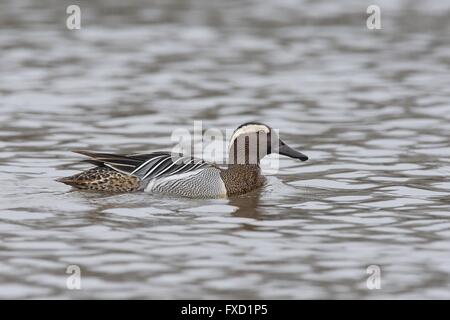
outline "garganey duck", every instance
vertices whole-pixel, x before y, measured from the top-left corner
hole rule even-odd
[[[266,180],[261,174],[259,163],[262,158],[271,153],[276,153],[304,161],[308,160],[307,156],[291,148],[280,139],[275,131],[265,124],[253,122],[243,124],[236,129],[231,138],[227,168],[221,168],[214,164],[190,156],[185,157],[167,152],[156,152],[147,154],[123,155],[85,151],[73,151],[89,157],[87,161],[97,166],[75,175],[59,179],[58,181],[79,189],[109,192],[130,192],[142,190],[149,192],[172,194],[181,196],[199,198],[210,198],[232,196],[246,193],[262,186]]]

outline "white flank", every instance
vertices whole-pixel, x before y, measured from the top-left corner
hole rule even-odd
[[[198,169],[200,170],[189,171],[191,172],[181,173],[176,175],[172,175],[166,176],[159,178],[154,178],[150,180],[147,186],[144,191],[149,192],[151,191],[160,184],[175,180],[183,180],[193,176],[201,172],[204,169]]]

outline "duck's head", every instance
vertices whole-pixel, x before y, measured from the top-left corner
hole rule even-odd
[[[308,160],[308,157],[300,152],[293,149],[280,139],[276,131],[264,124],[256,122],[249,122],[241,125],[235,130],[230,140],[229,163],[234,164],[258,164],[261,159],[268,154],[275,153],[304,161]]]

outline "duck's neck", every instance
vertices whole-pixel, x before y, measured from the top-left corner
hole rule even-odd
[[[232,166],[233,165],[240,165],[255,166],[259,168],[259,165],[262,155],[260,155],[259,148],[257,144],[252,145],[252,149],[250,146],[249,141],[247,138],[244,143],[242,140],[239,144],[238,141],[234,141],[229,150],[228,161],[228,165]]]
[[[228,161],[228,169],[221,171],[221,177],[224,182],[228,195],[234,195],[243,194],[262,186],[265,180],[261,174],[260,165],[259,167],[260,160],[264,155],[260,154],[260,149],[258,145],[259,140],[255,140],[250,145],[248,137],[245,140],[238,143],[238,139],[235,140],[230,147]]]
[[[243,194],[253,190],[263,185],[266,179],[261,175],[261,171],[258,164],[230,164],[226,170],[222,170],[220,174],[226,188],[228,196],[235,195]]]

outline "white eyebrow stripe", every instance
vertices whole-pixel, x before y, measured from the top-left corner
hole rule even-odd
[[[256,133],[260,131],[262,131],[269,134],[270,130],[267,126],[264,125],[250,124],[236,130],[232,136],[230,140],[230,144],[232,144],[237,137],[241,135],[252,133]]]
[[[169,155],[161,155],[163,156],[154,157],[148,160],[141,165],[133,171],[132,170],[131,174],[135,174],[136,172],[140,170],[151,162],[151,161],[156,160],[163,157],[167,157]]]
[[[156,178],[169,170],[178,162],[181,160],[185,159],[186,158],[188,157],[181,157],[175,161],[169,166],[165,169],[156,175],[154,178]]]

